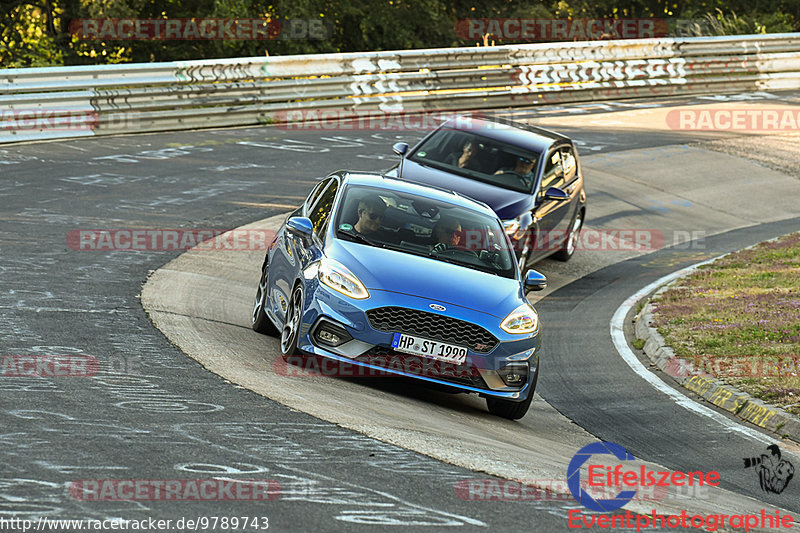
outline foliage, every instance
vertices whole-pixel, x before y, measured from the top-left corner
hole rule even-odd
[[[169,61],[191,59],[377,50],[396,50],[437,47],[474,46],[476,42],[462,40],[454,30],[457,21],[467,18],[640,18],[691,19],[690,30],[694,34],[731,34],[800,31],[800,1],[788,0],[626,0],[488,0],[481,2],[458,0],[347,0],[0,0],[0,67],[13,67],[128,62]],[[270,40],[81,40],[70,33],[70,24],[77,19],[96,18],[127,18],[154,19],[193,18],[261,18],[286,23],[291,20],[323,20],[329,31],[324,39],[281,38]]]
[[[753,15],[748,15],[740,17],[734,12],[727,13],[718,8],[714,13],[707,13],[701,17],[693,20],[688,26],[684,36],[709,36],[751,34],[782,33],[795,31],[792,15],[778,12]]]

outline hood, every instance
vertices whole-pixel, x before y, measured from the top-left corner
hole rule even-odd
[[[406,158],[403,163],[403,173],[402,178],[411,181],[435,186],[443,189],[455,191],[487,204],[491,207],[500,218],[505,220],[515,218],[530,208],[532,201],[532,195],[507,189],[419,164]]]
[[[462,307],[489,314],[501,319],[522,303],[520,282],[515,279],[501,277],[434,259],[338,239],[332,239],[326,251],[328,256],[342,263],[356,275],[368,289],[390,291],[425,298],[433,301]]]

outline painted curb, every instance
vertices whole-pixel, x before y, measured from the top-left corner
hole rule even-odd
[[[661,287],[650,296],[643,300],[644,304],[641,310],[634,318],[635,328],[635,338],[645,340],[643,350],[653,364],[671,377],[686,389],[696,394],[712,404],[734,415],[740,419],[775,433],[782,438],[787,438],[800,443],[800,421],[797,417],[778,407],[769,405],[704,372],[695,369],[693,363],[675,356],[674,351],[666,345],[664,339],[652,325],[654,321],[651,300],[682,278],[681,277]]]

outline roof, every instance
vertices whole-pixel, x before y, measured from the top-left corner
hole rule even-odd
[[[559,141],[570,142],[569,138],[555,132],[542,128],[506,119],[496,118],[489,118],[471,115],[465,115],[449,119],[441,127],[454,129],[471,133],[541,153],[548,149],[553,143]]]
[[[453,191],[409,181],[385,176],[377,173],[344,170],[335,173],[343,176],[347,185],[359,185],[376,187],[396,192],[405,192],[415,194],[419,196],[448,203],[481,212],[489,215],[493,218],[497,218],[496,214],[488,205]]]

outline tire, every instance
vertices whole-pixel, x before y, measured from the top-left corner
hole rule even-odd
[[[519,402],[488,397],[486,399],[488,411],[492,414],[504,418],[512,420],[517,420],[523,418],[531,405],[538,380],[539,370],[539,366],[537,363],[537,368],[529,394],[525,401]]]
[[[558,260],[564,262],[568,261],[573,256],[576,249],[578,240],[580,237],[580,232],[582,228],[583,220],[583,213],[582,209],[579,209],[573,221],[562,249],[555,253],[553,257]]]
[[[267,315],[265,309],[268,301],[267,288],[267,282],[268,266],[265,258],[260,279],[251,320],[251,325],[253,330],[259,333],[272,336],[277,336],[279,332]]]
[[[299,332],[301,323],[303,304],[303,290],[301,285],[297,284],[293,290],[290,300],[280,338],[280,349],[284,356],[300,355],[303,353],[298,347]]]

